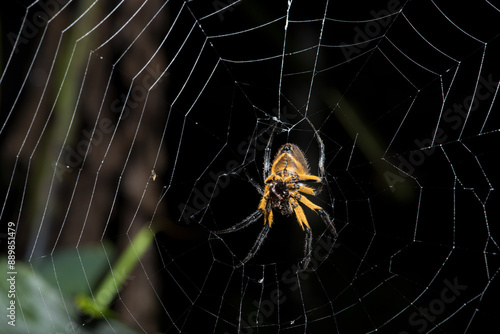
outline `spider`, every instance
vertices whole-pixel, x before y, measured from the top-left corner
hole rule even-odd
[[[297,145],[289,143],[282,145],[271,164],[271,145],[274,131],[274,127],[265,149],[264,162],[264,189],[249,176],[250,181],[257,189],[262,196],[257,210],[239,223],[229,228],[214,232],[220,234],[235,232],[248,226],[264,216],[264,225],[254,244],[244,259],[237,266],[238,268],[254,257],[262,245],[272,225],[274,212],[287,216],[294,213],[305,235],[304,256],[300,264],[301,271],[306,269],[311,260],[312,231],[300,203],[317,213],[335,238],[339,237],[334,224],[323,208],[315,204],[302,194],[316,195],[321,191],[324,180],[324,144],[315,129],[315,134],[320,147],[320,156],[318,166],[320,176],[310,175],[309,166],[304,154]],[[319,183],[317,189],[311,188],[310,183]]]

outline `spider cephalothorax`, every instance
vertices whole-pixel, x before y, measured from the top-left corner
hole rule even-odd
[[[323,144],[316,131],[315,133],[320,145],[319,176],[309,174],[309,167],[303,152],[294,144],[286,143],[279,149],[271,165],[270,156],[270,147],[272,140],[272,133],[267,145],[264,162],[264,187],[263,191],[252,179],[254,184],[262,195],[257,211],[239,223],[227,229],[215,232],[219,234],[233,232],[246,227],[264,215],[264,226],[254,245],[240,265],[244,264],[254,256],[262,244],[273,222],[273,210],[287,216],[294,213],[300,225],[306,234],[304,253],[301,269],[306,269],[311,259],[311,252],[312,232],[300,203],[317,212],[335,237],[338,236],[334,225],[325,211],[319,206],[313,203],[301,194],[314,195],[319,194],[324,178],[324,151]],[[321,185],[316,189],[310,187],[308,183],[318,183]]]
[[[289,215],[293,213],[293,209],[289,203],[289,199],[290,193],[288,188],[288,184],[281,179],[276,180],[272,180],[269,186],[268,196],[264,198],[266,201],[265,206],[266,204],[265,210],[268,211],[272,209],[276,209],[283,215]]]

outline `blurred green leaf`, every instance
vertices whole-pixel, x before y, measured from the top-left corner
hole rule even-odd
[[[74,332],[78,326],[74,320],[75,316],[74,308],[70,305],[65,305],[59,291],[45,281],[43,277],[37,274],[34,270],[24,263],[16,262],[15,268],[17,274],[13,275],[15,279],[15,297],[10,299],[8,295],[10,282],[3,278],[0,283],[0,305],[9,305],[11,300],[15,300],[15,326],[8,325],[5,320],[0,329],[0,333],[14,334],[19,333],[67,333]],[[7,268],[7,262],[4,257],[0,261],[2,268]],[[81,330],[78,332],[84,334],[89,332]],[[5,308],[3,312],[5,317]]]
[[[75,295],[89,292],[89,285],[93,289],[98,285],[99,281],[109,269],[109,265],[108,261],[112,262],[115,252],[111,245],[104,245],[99,244],[94,246],[84,246],[79,248],[63,249],[58,251],[51,256],[38,259],[32,261],[32,265],[43,278],[54,287],[61,290],[61,292],[67,301],[72,302]]]

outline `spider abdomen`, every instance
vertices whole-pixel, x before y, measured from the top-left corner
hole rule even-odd
[[[303,153],[297,145],[289,143],[285,143],[277,152],[272,168],[275,173],[281,173],[285,174],[288,173],[309,174],[309,166],[307,161]]]

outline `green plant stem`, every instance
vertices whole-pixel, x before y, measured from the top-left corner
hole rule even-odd
[[[127,278],[130,277],[130,273],[135,267],[143,255],[152,243],[154,235],[153,231],[146,225],[137,234],[130,245],[121,256],[113,267],[102,281],[93,297],[80,295],[76,299],[76,304],[80,311],[97,318],[101,318],[112,314],[109,307],[122,287],[126,285]]]

